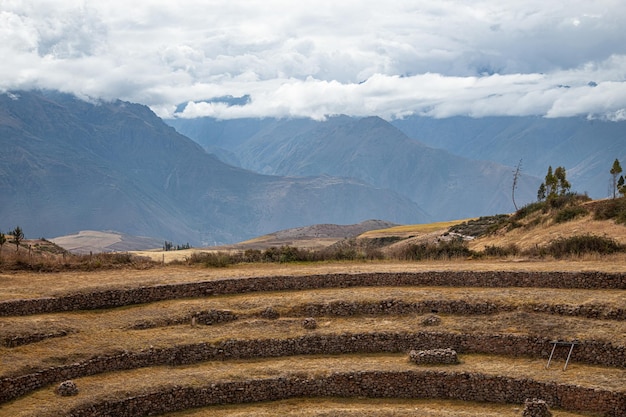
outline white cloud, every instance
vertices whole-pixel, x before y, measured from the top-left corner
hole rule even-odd
[[[217,117],[305,116],[319,118],[332,114],[379,115],[390,118],[416,112],[440,118],[455,115],[542,115],[550,117],[581,115],[619,119],[626,108],[626,31],[626,4],[619,0],[527,1],[523,2],[436,0],[414,2],[361,0],[301,2],[270,0],[263,2],[227,0],[173,2],[162,0],[137,0],[132,2],[83,0],[6,0],[0,3],[0,53],[9,59],[0,69],[0,91],[26,88],[54,88],[90,97],[117,98],[148,104],[162,116],[171,116],[177,103],[227,96],[251,96],[248,105],[229,107],[220,103],[188,105],[185,116],[211,115]]]

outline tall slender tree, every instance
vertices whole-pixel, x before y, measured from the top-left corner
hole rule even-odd
[[[557,177],[553,174],[553,171],[552,166],[549,166],[547,173],[545,177],[545,181],[546,197],[549,198],[555,196],[557,192],[558,181]]]
[[[6,242],[6,237],[4,233],[0,232],[0,258],[1,260],[2,247]]]
[[[546,190],[545,183],[541,183],[539,188],[537,192],[537,199],[538,201],[542,201],[546,199]]]
[[[565,195],[571,188],[571,184],[566,178],[566,171],[564,167],[559,166],[554,172],[554,176],[557,181],[557,191],[558,195]]]
[[[19,247],[20,243],[24,238],[24,234],[22,229],[18,226],[11,232],[13,236],[13,243],[15,243],[16,247],[16,252],[19,251]]]
[[[612,186],[613,198],[616,198],[616,193],[618,190],[618,185],[617,183],[619,174],[623,173],[622,172],[622,168],[618,159],[615,159],[611,168],[610,173],[612,177]]]

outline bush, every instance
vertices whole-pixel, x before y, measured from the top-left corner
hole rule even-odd
[[[344,239],[322,250],[319,255],[322,260],[356,260],[363,256],[361,256],[358,249],[358,245],[355,239]]]
[[[472,256],[476,254],[469,249],[467,243],[460,239],[452,239],[454,240],[440,242],[432,244],[424,243],[410,245],[403,249],[399,255],[402,259],[409,260],[442,260]]]
[[[48,248],[34,247],[28,252],[2,251],[2,256],[0,259],[0,270],[13,271],[23,270],[27,271],[50,272],[56,272],[74,270],[90,271],[100,269],[118,269],[122,268],[145,269],[154,267],[157,263],[146,257],[135,256],[129,253],[107,253],[85,254],[72,254],[66,251],[62,250],[56,252]]]
[[[546,206],[546,202],[534,202],[524,206],[515,212],[511,218],[512,221],[517,221],[522,219],[535,212],[540,211],[544,211]]]
[[[195,252],[185,258],[185,261],[188,265],[201,264],[207,267],[225,267],[233,263],[230,255],[226,253],[221,252],[213,253],[199,252]]]
[[[619,199],[606,200],[603,204],[597,206],[594,216],[594,220],[605,220],[614,219],[616,223],[622,224],[626,224],[626,198],[619,198]]]
[[[587,209],[581,206],[574,206],[572,207],[567,207],[561,210],[556,214],[555,219],[555,223],[563,223],[574,219],[578,217],[586,216],[589,212]]]
[[[271,247],[262,252],[261,259],[262,262],[275,262],[279,263],[298,262],[303,262],[311,260],[312,256],[309,251],[290,246],[282,246],[279,248],[275,247]]]
[[[562,209],[569,206],[579,206],[580,204],[591,200],[586,194],[568,193],[566,195],[551,197],[544,201],[542,201],[531,203],[519,209],[511,218],[512,221],[518,221],[528,216],[533,213],[540,211],[546,213],[553,209]]]
[[[587,195],[583,194],[571,193],[567,193],[567,194],[550,198],[548,198],[547,202],[549,207],[553,208],[558,209],[568,206],[574,205],[578,205],[591,200]]]
[[[624,251],[624,247],[613,239],[587,234],[585,235],[574,236],[567,238],[559,238],[548,245],[545,249],[545,253],[556,258],[575,255],[576,256],[588,253],[607,254],[611,254]]]
[[[477,237],[491,234],[498,230],[504,224],[509,221],[510,216],[505,214],[499,214],[501,215],[488,216],[484,216],[477,219],[470,220],[450,227],[448,230],[449,233],[455,233],[467,236]]]
[[[483,251],[483,255],[491,257],[501,257],[514,256],[519,254],[520,252],[519,248],[514,244],[510,244],[506,246],[495,246],[497,245],[490,246],[486,246]]]

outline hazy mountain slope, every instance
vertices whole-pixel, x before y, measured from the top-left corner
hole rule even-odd
[[[87,230],[113,230],[129,234],[154,237],[195,244],[207,242],[228,243],[286,228],[319,223],[355,223],[371,218],[380,218],[401,223],[424,220],[417,205],[387,190],[378,190],[359,182],[326,177],[294,179],[260,175],[225,164],[203,150],[198,144],[176,132],[144,106],[123,102],[91,104],[60,93],[19,92],[16,96],[0,95],[0,193],[4,201],[0,208],[0,228],[7,229],[19,224],[28,234],[52,237]]]
[[[442,220],[513,211],[514,207],[511,199],[512,169],[492,162],[477,161],[459,157],[442,150],[431,148],[411,139],[387,122],[377,117],[358,119],[343,117],[336,117],[324,122],[296,120],[285,120],[269,126],[237,147],[235,151],[243,167],[263,173],[283,175],[313,175],[323,173],[331,175],[357,178],[378,187],[391,189],[412,199],[433,216],[434,220]],[[520,182],[517,192],[517,201],[522,203],[534,200],[539,180],[525,176]]]
[[[444,119],[436,119],[414,116],[406,119],[393,121],[393,124],[409,136],[429,145],[447,150],[457,155],[469,158],[482,158],[508,165],[515,165],[523,159],[523,173],[544,177],[549,165],[565,167],[574,189],[581,192],[587,191],[591,197],[600,198],[608,196],[609,170],[616,157],[626,165],[626,122],[613,122],[575,118],[548,119],[537,117],[492,117],[476,119],[465,117],[456,117]]]

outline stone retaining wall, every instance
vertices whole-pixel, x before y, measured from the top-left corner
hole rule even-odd
[[[531,303],[522,307],[491,301],[479,301],[473,302],[465,300],[427,300],[416,302],[409,302],[398,299],[387,299],[374,302],[368,301],[336,301],[321,304],[311,303],[295,307],[287,312],[288,315],[301,316],[341,316],[395,314],[401,315],[410,314],[423,314],[435,311],[444,314],[465,315],[487,315],[518,310],[556,315],[581,317],[593,319],[618,320],[626,320],[626,308],[611,308],[600,305],[585,305],[539,304]]]
[[[314,354],[325,354],[329,355],[359,353],[405,353],[415,349],[422,350],[449,347],[460,353],[480,353],[511,356],[542,357],[547,358],[551,350],[550,339],[510,335],[457,334],[440,332],[381,332],[371,333],[328,335],[312,334],[290,339],[229,340],[215,344],[201,343],[132,352],[122,352],[116,355],[100,356],[82,362],[49,368],[23,375],[9,376],[0,379],[0,404],[27,394],[42,387],[67,380],[101,373],[161,365],[186,365],[204,361],[292,356]],[[573,351],[571,361],[602,365],[611,367],[626,368],[626,347],[591,341],[582,341]],[[568,351],[557,349],[554,358],[564,360]]]
[[[28,344],[39,342],[47,339],[68,336],[67,335],[74,332],[73,330],[58,330],[53,332],[43,333],[37,332],[24,335],[25,334],[15,335],[9,335],[0,340],[0,345],[11,348]]]
[[[352,374],[338,374],[325,378],[309,380],[285,379],[225,383],[203,388],[173,388],[168,391],[99,404],[72,412],[76,416],[114,415],[118,416],[145,415],[152,410],[164,412],[212,404],[270,400],[307,396],[340,396],[456,398],[461,400],[523,403],[526,398],[540,397],[553,406],[574,410],[603,412],[606,416],[625,416],[626,404],[623,394],[579,387],[473,374],[458,374],[419,372],[394,373],[374,372],[359,372]],[[315,354],[406,352],[412,349],[432,349],[449,346],[461,354],[470,352],[512,356],[547,357],[551,348],[549,339],[511,335],[467,335],[435,332],[324,335],[313,334],[292,339],[232,340],[214,344],[203,343],[96,357],[84,362],[50,368],[27,374],[0,379],[0,403],[6,402],[48,385],[79,377],[114,371],[166,364],[174,365],[195,363],[200,361]],[[594,272],[574,273],[477,272],[426,272],[422,273],[385,273],[241,278],[202,282],[152,286],[129,289],[114,289],[46,298],[0,302],[0,317],[67,311],[107,308],[164,300],[250,292],[367,286],[539,287],[538,288],[626,289],[626,274],[610,274]],[[626,368],[626,347],[603,342],[583,341],[575,347],[571,361]],[[393,309],[393,300],[386,300],[382,308]],[[488,303],[481,307],[488,311],[495,306]],[[567,313],[576,307],[565,306],[561,309]],[[613,313],[618,319],[623,312]],[[133,410],[141,410],[141,414],[133,414]]]
[[[573,411],[589,411],[609,417],[626,417],[626,394],[563,384],[546,383],[523,379],[485,375],[477,373],[463,373],[428,371],[383,372],[375,371],[364,372],[335,373],[325,377],[308,377],[290,376],[268,379],[215,383],[202,387],[177,387],[165,388],[152,393],[80,406],[70,411],[67,415],[73,417],[97,417],[102,416],[131,417],[151,415],[219,404],[249,403],[307,397],[430,398],[455,399],[466,401],[481,401],[522,404],[529,398],[541,398],[551,406]]]
[[[0,302],[0,316],[28,315],[55,312],[108,308],[173,299],[200,297],[222,294],[232,294],[262,291],[301,290],[323,288],[342,288],[362,286],[442,286],[465,287],[522,287],[600,289],[626,289],[626,274],[613,274],[597,272],[581,272],[577,273],[559,272],[445,272],[336,274],[301,276],[282,276],[241,278],[189,283],[168,284],[128,289],[100,290],[88,293],[69,294],[64,296],[33,299],[12,300]]]
[[[203,311],[197,311],[187,315],[170,317],[166,316],[159,318],[141,321],[139,321],[129,326],[128,328],[134,330],[141,330],[169,326],[185,324],[193,324],[210,325],[224,323],[234,321],[238,319],[237,315],[228,310],[205,310]]]

